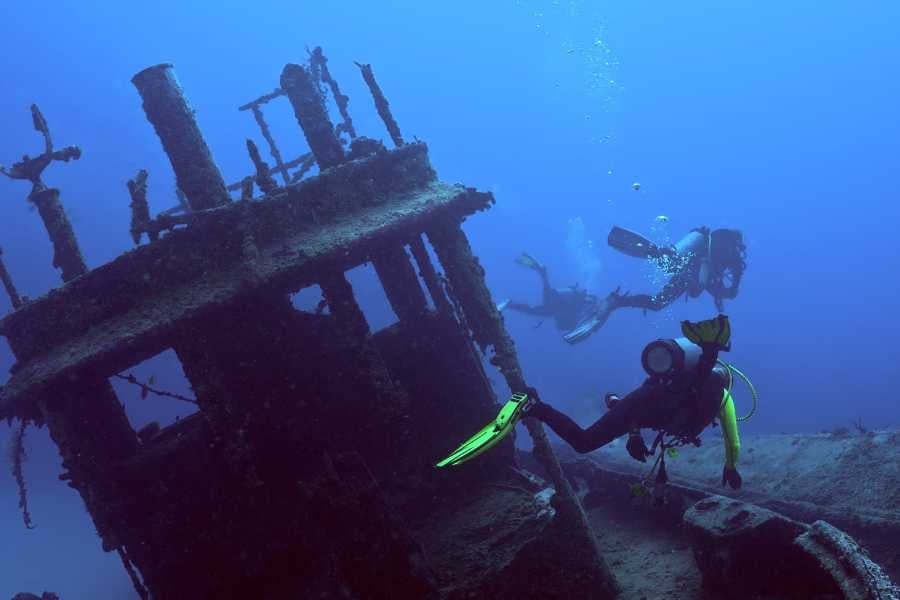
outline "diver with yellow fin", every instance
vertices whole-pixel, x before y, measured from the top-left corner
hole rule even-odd
[[[715,318],[698,322],[682,321],[682,338],[657,340],[647,345],[642,354],[642,365],[649,376],[640,386],[620,399],[615,394],[607,394],[608,412],[585,430],[566,415],[541,401],[536,391],[530,388],[527,394],[514,394],[495,419],[436,466],[457,465],[477,456],[496,444],[512,430],[520,419],[526,416],[539,419],[580,453],[591,452],[628,433],[627,451],[634,459],[644,462],[659,449],[660,453],[655,465],[656,484],[666,483],[665,455],[674,456],[675,447],[686,444],[700,445],[699,434],[718,417],[721,423],[725,447],[725,461],[721,483],[737,490],[742,486],[742,479],[736,468],[740,445],[737,422],[750,416],[737,419],[730,391],[733,371],[750,383],[742,372],[718,359],[719,352],[730,350],[731,329],[728,317],[720,314]],[[658,431],[652,450],[647,448],[640,431],[643,427]],[[756,392],[750,385],[756,407]]]

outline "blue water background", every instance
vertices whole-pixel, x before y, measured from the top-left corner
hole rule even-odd
[[[748,248],[748,268],[739,298],[726,306],[734,327],[733,361],[751,374],[763,397],[759,412],[745,432],[818,431],[861,419],[869,427],[898,426],[900,414],[895,392],[898,359],[897,326],[900,121],[897,116],[900,5],[895,2],[618,2],[575,1],[263,3],[209,2],[57,2],[41,7],[17,0],[6,2],[0,26],[0,162],[8,164],[43,147],[27,113],[31,102],[39,103],[59,147],[77,143],[85,153],[79,162],[51,165],[44,180],[59,189],[89,265],[98,266],[131,247],[126,181],[140,168],[149,169],[151,208],[155,213],[175,204],[172,171],[129,79],[140,69],[171,61],[228,183],[250,173],[244,138],[264,144],[250,115],[235,107],[275,88],[283,63],[305,61],[307,46],[323,45],[333,74],[351,99],[350,108],[359,133],[387,139],[353,61],[371,63],[405,136],[425,140],[441,179],[495,192],[497,207],[464,224],[495,296],[538,300],[537,278],[512,262],[521,250],[537,255],[561,286],[587,277],[572,252],[570,219],[580,218],[592,251],[591,288],[651,292],[657,278],[649,266],[608,249],[604,237],[613,224],[672,240],[696,225],[744,229]],[[0,599],[19,591],[56,590],[65,600],[134,596],[115,555],[103,555],[77,494],[56,480],[60,460],[45,431],[29,430],[26,470],[36,530],[23,530],[13,477],[0,472]],[[585,425],[601,414],[599,398],[607,390],[626,391],[641,381],[639,351],[649,339],[676,334],[679,319],[712,316],[713,302],[708,295],[655,315],[621,311],[587,343],[569,348],[550,324],[514,313],[505,317],[530,383]],[[0,243],[20,292],[35,298],[59,283],[39,216],[27,206],[27,184],[0,179]],[[165,423],[188,411],[177,402],[141,401],[137,390],[118,386],[133,424],[159,419]],[[306,149],[285,101],[265,109],[283,152],[290,159]],[[393,320],[369,272],[360,271],[353,279],[374,329]],[[155,376],[158,386],[189,394],[176,361],[170,353],[134,370],[143,377]],[[13,361],[0,339],[0,382]],[[5,294],[0,294],[0,314],[10,309]],[[660,231],[656,216],[670,219]]]

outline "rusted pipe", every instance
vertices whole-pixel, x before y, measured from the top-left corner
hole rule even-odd
[[[335,134],[333,125],[328,116],[322,92],[317,82],[307,68],[296,64],[287,64],[282,71],[280,82],[291,103],[297,120],[303,131],[310,148],[315,156],[321,170],[323,170],[341,163],[344,159],[344,154],[339,140]]]
[[[176,78],[171,64],[161,64],[146,69],[136,74],[132,80],[143,100],[143,107],[148,119],[156,131],[174,169],[178,188],[183,191],[192,210],[203,210],[227,204],[230,200],[223,179],[194,117],[194,112],[184,95],[181,87]]]

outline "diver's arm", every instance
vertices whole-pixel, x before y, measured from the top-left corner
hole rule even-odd
[[[700,344],[701,350],[701,354],[695,369],[695,374],[694,385],[698,390],[701,389],[712,371],[715,367],[718,360],[719,349],[718,345],[709,343]]]
[[[673,276],[659,292],[652,296],[652,301],[651,310],[659,311],[671,304],[685,293],[689,286],[689,279],[684,271]]]
[[[726,389],[723,393],[723,402],[719,412],[719,417],[722,428],[723,439],[725,447],[725,468],[735,469],[740,449],[740,438],[737,424],[736,413],[734,403],[730,393]]]
[[[640,308],[644,310],[659,311],[667,307],[687,291],[689,284],[688,279],[682,274],[677,274],[671,278],[659,292],[653,295],[641,294],[632,295],[628,294],[623,295],[619,300],[617,307],[623,307]]]

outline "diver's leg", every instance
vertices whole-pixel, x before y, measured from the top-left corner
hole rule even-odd
[[[548,274],[547,267],[535,260],[533,266],[530,267],[538,274],[541,279],[542,289],[542,306],[553,306],[557,305],[559,292],[553,288],[550,282]]]
[[[660,311],[672,303],[679,297],[686,292],[689,284],[688,279],[682,276],[677,276],[670,279],[668,283],[656,294],[651,296],[646,294],[631,295],[627,294],[620,297],[618,307],[626,307],[641,308],[645,310]]]
[[[550,284],[546,267],[531,255],[526,253],[521,253],[516,259],[517,263],[536,272],[540,276],[542,285],[542,304],[538,307],[533,307],[520,303],[511,302],[505,305],[504,308],[510,308],[531,314],[535,314],[541,316],[551,316],[552,312],[548,307],[554,306],[556,302],[556,297],[557,293]]]
[[[579,317],[576,324],[563,336],[565,341],[570,344],[574,344],[586,339],[605,324],[612,312],[622,307],[621,300],[626,297],[620,294],[620,288],[617,288],[602,300],[598,301],[592,296],[588,296],[595,299],[587,301],[585,310]]]
[[[533,306],[523,303],[512,301],[504,302],[504,309],[508,309],[527,314],[546,317],[551,315],[551,312],[544,306]]]
[[[654,426],[656,412],[653,405],[651,390],[648,386],[644,385],[630,393],[587,429],[583,429],[569,417],[551,406],[542,402],[536,403],[526,415],[543,421],[560,437],[579,453],[587,453],[603,446],[633,429],[648,426]]]

